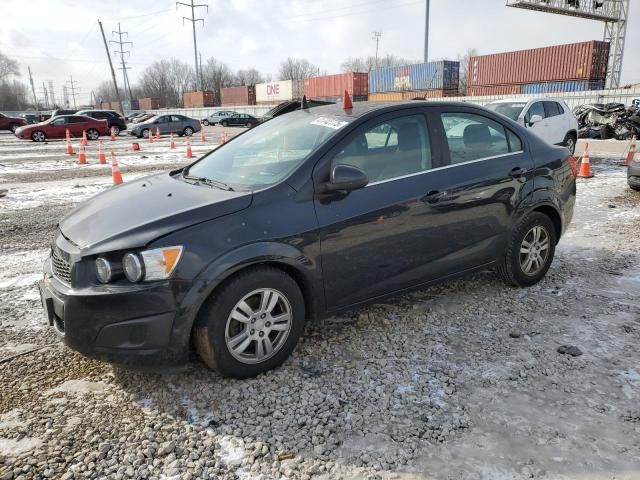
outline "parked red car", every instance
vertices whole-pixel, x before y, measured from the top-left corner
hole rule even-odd
[[[100,120],[85,116],[79,115],[65,115],[52,118],[44,122],[39,123],[18,128],[15,132],[16,136],[21,139],[30,139],[36,142],[43,142],[49,139],[56,139],[65,138],[67,129],[69,129],[71,136],[77,138],[81,137],[85,130],[88,140],[96,140],[101,136],[106,136],[111,134],[106,120]]]
[[[15,132],[18,128],[27,124],[26,118],[18,117],[13,117],[7,116],[0,112],[0,130],[7,130],[13,132]]]

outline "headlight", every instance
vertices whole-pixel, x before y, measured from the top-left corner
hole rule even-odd
[[[113,279],[113,274],[112,267],[110,263],[107,259],[103,257],[99,257],[95,262],[96,266],[96,273],[98,280],[102,283],[108,283]]]
[[[163,280],[169,278],[177,265],[183,250],[182,246],[176,246],[172,247],[166,247],[134,253],[128,253],[123,256],[123,264],[125,275],[129,281],[133,282]]]

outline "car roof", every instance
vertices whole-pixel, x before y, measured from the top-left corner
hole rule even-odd
[[[407,100],[409,101],[393,102],[353,102],[353,108],[344,110],[341,103],[314,107],[310,110],[316,113],[345,117],[358,118],[375,111],[391,111],[399,109],[406,109],[419,106],[448,107],[474,107],[478,109],[479,105],[471,103],[421,100]]]
[[[509,98],[496,100],[488,103],[528,103],[534,101],[553,101],[560,102],[564,101],[560,98],[554,97],[528,97],[526,98]]]

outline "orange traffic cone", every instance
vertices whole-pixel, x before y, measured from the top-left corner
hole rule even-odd
[[[111,136],[111,141],[115,141],[116,140],[116,136],[113,127],[110,132]]]
[[[118,185],[123,183],[123,179],[118,165],[116,160],[116,156],[114,152],[112,150],[111,152],[112,175],[112,177],[114,185]]]
[[[66,148],[67,154],[74,154],[73,146],[72,146],[71,142],[69,129],[67,127],[66,132]]]
[[[220,139],[219,144],[221,145],[225,143],[226,143],[226,133],[223,131],[220,137]]]
[[[103,142],[101,139],[99,142],[98,156],[100,165],[101,164],[106,164],[106,156],[103,150]]]
[[[88,145],[88,141],[87,139],[86,132],[84,129],[83,131],[81,143],[81,145],[86,146]]]
[[[594,176],[591,172],[590,167],[589,143],[585,143],[585,149],[580,166],[580,171],[579,169],[578,177],[583,178],[590,178]]]
[[[148,129],[148,143],[151,144],[153,143],[153,134],[150,129],[149,131]]]
[[[169,148],[171,149],[175,149],[176,147],[173,135],[173,133],[171,133],[170,138],[170,143]]]
[[[624,166],[628,166],[633,160],[634,156],[636,152],[636,137],[634,136],[629,147],[629,150],[626,156],[625,161],[620,165]]]
[[[190,140],[191,139],[187,138],[187,147],[186,154],[187,158],[192,158],[193,156]]]
[[[203,128],[201,131],[201,142],[206,142],[206,138],[205,133]]]
[[[343,109],[352,109],[353,107],[351,99],[347,91],[347,90],[344,91],[343,102]]]
[[[160,134],[159,127],[157,127],[156,132],[156,140],[160,140]]]
[[[78,163],[81,164],[87,164],[87,162],[85,148],[84,144],[81,143],[80,148],[80,150],[78,158]]]

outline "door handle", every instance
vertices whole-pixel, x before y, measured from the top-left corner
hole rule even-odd
[[[510,176],[514,178],[518,178],[524,176],[527,172],[528,171],[526,168],[516,167],[511,170],[510,175]]]
[[[438,202],[439,200],[443,195],[443,193],[437,190],[432,190],[422,197],[422,201],[425,202],[433,204]]]

